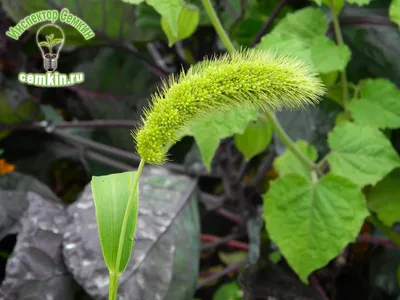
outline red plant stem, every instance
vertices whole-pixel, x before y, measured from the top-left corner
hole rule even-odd
[[[322,287],[319,283],[317,279],[314,275],[311,275],[310,277],[310,281],[311,283],[321,296],[324,300],[329,300],[329,299],[326,294]]]
[[[107,99],[115,101],[122,97],[127,97],[125,96],[108,93],[104,93],[92,91],[88,90],[78,86],[69,86],[65,88],[67,88],[74,91],[79,93],[89,98],[100,98]]]
[[[224,243],[225,244],[228,246],[238,249],[246,251],[248,251],[249,247],[248,244],[241,242],[233,240],[229,240]],[[220,240],[222,238],[213,235],[203,234],[201,236],[201,241],[204,242],[215,242]]]
[[[217,209],[216,212],[217,214],[222,216],[231,221],[237,224],[239,224],[241,223],[240,218],[235,214],[223,208],[219,208],[221,209]]]
[[[366,234],[364,234],[357,237],[357,242],[361,242],[379,245],[392,248],[399,248],[397,245],[390,240],[388,239],[375,236],[373,236]]]

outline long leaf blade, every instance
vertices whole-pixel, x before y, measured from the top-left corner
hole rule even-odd
[[[134,196],[134,206],[129,215],[128,223],[125,234],[123,238],[123,245],[121,259],[119,266],[116,265],[119,242],[123,220],[127,204],[133,188],[133,185],[137,172],[123,172],[125,173],[112,174],[104,176],[93,176],[91,184],[94,199],[100,242],[105,262],[110,272],[118,273],[122,273],[125,269],[129,261],[135,232],[138,209],[138,186]]]

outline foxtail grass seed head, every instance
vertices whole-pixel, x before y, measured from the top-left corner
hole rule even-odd
[[[167,160],[166,154],[169,146],[177,141],[181,133],[190,123],[204,115],[218,111],[228,110],[236,107],[255,108],[278,110],[284,108],[298,108],[303,107],[307,104],[316,104],[325,92],[325,88],[315,72],[308,66],[299,60],[286,56],[278,55],[273,52],[261,50],[252,49],[239,51],[233,54],[227,54],[206,60],[192,67],[186,74],[182,72],[176,76],[171,76],[159,91],[153,95],[150,107],[144,111],[142,118],[143,125],[131,133],[137,144],[137,152],[145,162],[152,164],[161,164]]]

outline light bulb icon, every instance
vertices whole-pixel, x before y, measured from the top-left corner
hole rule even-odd
[[[57,68],[59,55],[60,51],[64,44],[65,40],[65,36],[63,30],[58,26],[54,24],[48,24],[41,27],[38,31],[36,35],[36,41],[41,52],[42,53],[44,69],[49,72],[54,72]]]

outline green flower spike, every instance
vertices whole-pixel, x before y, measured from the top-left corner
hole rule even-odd
[[[148,109],[144,111],[143,126],[132,133],[137,145],[137,152],[145,162],[152,164],[161,164],[167,160],[166,154],[170,146],[176,142],[191,122],[205,115],[217,111],[228,110],[236,107],[270,109],[277,110],[285,107],[290,108],[297,108],[302,107],[306,104],[316,104],[325,92],[322,82],[311,68],[300,61],[290,57],[277,55],[272,52],[252,49],[239,51],[233,54],[227,54],[204,61],[191,68],[186,74],[182,72],[179,76],[172,76],[164,84],[163,88],[152,96],[152,103]]]

